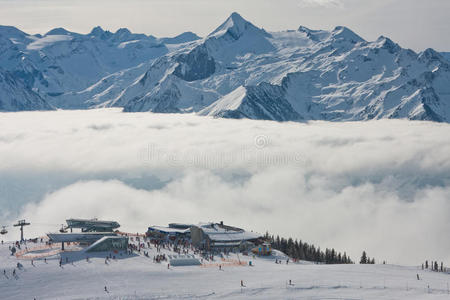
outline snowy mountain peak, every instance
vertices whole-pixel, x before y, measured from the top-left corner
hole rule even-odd
[[[389,38],[384,36],[380,36],[375,43],[380,48],[386,49],[387,50],[391,53],[393,53],[397,52],[401,50],[401,48],[398,44],[394,42],[390,39]]]
[[[427,49],[419,54],[419,60],[421,60],[426,61],[424,60],[433,61],[438,61],[447,63],[447,62],[444,56],[438,52],[431,48],[427,48]]]
[[[28,34],[25,33],[15,27],[11,26],[8,26],[0,25],[0,36],[4,36],[10,38],[15,38],[27,36]]]
[[[332,33],[332,37],[335,39],[345,40],[349,41],[353,43],[356,43],[365,41],[364,39],[348,28],[343,26],[338,26],[330,33]]]
[[[99,36],[104,33],[105,33],[105,32],[102,27],[98,26],[97,26],[93,28],[89,34],[92,35]]]
[[[121,28],[119,29],[114,33],[117,35],[124,35],[122,36],[130,35],[131,33],[129,29],[125,28]]]
[[[321,40],[324,36],[329,36],[329,32],[327,32],[320,30],[313,30],[308,28],[304,26],[300,26],[297,31],[301,32],[305,34],[307,38],[311,39],[309,40],[317,41]]]
[[[302,25],[298,28],[298,31],[307,33],[310,32],[310,29]]]
[[[56,35],[69,35],[73,34],[69,31],[65,29],[60,27],[61,28],[55,28],[46,33],[45,36]]]
[[[159,39],[161,43],[166,44],[178,44],[185,43],[201,39],[199,36],[192,32],[185,32],[181,34],[174,37],[168,38],[163,38]]]
[[[245,32],[249,31],[254,32],[258,32],[268,36],[268,34],[262,29],[258,28],[251,23],[247,21],[241,16],[237,13],[233,12],[228,19],[209,35],[209,37],[214,36],[222,36],[228,34],[232,36],[236,40],[240,38]]]
[[[109,38],[114,34],[109,31],[106,31],[102,28],[99,26],[95,27],[94,27],[89,34],[91,36],[99,38],[103,40],[105,40]]]
[[[126,28],[120,28],[113,34],[116,41],[126,41],[131,39],[133,34]]]

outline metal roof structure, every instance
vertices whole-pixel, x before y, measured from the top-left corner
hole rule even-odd
[[[253,232],[245,231],[244,229],[228,226],[222,224],[214,223],[201,223],[197,226],[207,235],[211,242],[218,243],[228,243],[246,241],[251,240],[255,240],[262,237],[262,235]]]
[[[112,232],[84,232],[78,233],[80,232],[76,233],[48,233],[47,235],[51,241],[57,243],[62,242],[60,243],[69,242],[84,242],[91,243],[96,241],[106,236],[112,236],[114,237],[118,235]]]
[[[120,226],[119,222],[113,221],[109,221],[94,219],[75,219],[71,218],[73,219],[68,219],[66,220],[67,224],[66,228],[71,228],[69,229],[77,228],[81,229],[82,232],[111,232],[115,229],[119,228]]]
[[[190,232],[190,230],[189,228],[185,229],[181,229],[177,228],[160,226],[150,226],[148,229],[148,231],[153,231],[160,232],[166,234],[184,234]]]

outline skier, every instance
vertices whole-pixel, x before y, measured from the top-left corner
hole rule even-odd
[[[417,274],[417,280],[420,280],[419,274]]]

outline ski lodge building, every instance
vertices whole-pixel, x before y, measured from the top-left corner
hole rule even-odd
[[[164,239],[174,240],[179,239],[190,239],[193,245],[203,250],[211,251],[218,250],[245,250],[252,249],[254,246],[262,243],[262,236],[256,233],[246,231],[243,229],[222,224],[224,222],[216,223],[209,222],[207,223],[192,224],[172,223],[167,227],[161,226],[149,226],[146,235],[148,237],[161,240]]]
[[[252,232],[246,231],[243,229],[226,225],[221,222],[219,223],[201,223],[190,228],[191,238],[193,245],[208,251],[217,250],[226,250],[228,251],[236,249],[240,249],[240,250],[252,248],[257,244],[261,243],[263,237],[259,234]]]
[[[148,238],[149,237],[159,239],[163,239],[167,238],[173,240],[180,238],[190,238],[190,228],[194,225],[190,224],[172,223],[167,227],[161,226],[149,226],[146,234]]]

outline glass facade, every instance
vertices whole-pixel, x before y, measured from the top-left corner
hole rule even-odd
[[[119,251],[126,250],[128,246],[128,237],[104,237],[95,243],[91,245],[87,251],[90,252],[101,252],[117,250]]]

